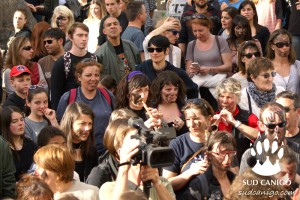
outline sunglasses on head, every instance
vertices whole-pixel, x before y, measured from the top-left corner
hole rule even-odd
[[[52,44],[53,42],[53,40],[44,40],[44,45],[48,44]]]
[[[282,128],[286,126],[286,122],[285,121],[277,124],[265,124],[265,126],[269,129],[274,129],[278,126],[280,128]]]
[[[274,42],[274,45],[278,48],[283,48],[284,46],[289,47],[291,46],[291,42],[279,42],[275,44]]]
[[[260,57],[260,52],[253,52],[255,53],[250,53],[244,54],[242,55],[249,59],[253,57],[253,55],[256,57]]]
[[[173,35],[176,35],[180,33],[176,30],[169,30],[167,31],[172,32]]]
[[[184,17],[183,20],[185,22],[190,21],[188,20],[199,19],[204,19],[208,20],[208,17],[203,14],[192,14],[194,15]]]
[[[271,77],[269,76],[274,77],[276,76],[276,72],[272,71],[274,72],[268,73],[266,73],[262,75],[258,75],[261,76],[262,76],[266,79],[270,78]]]
[[[25,46],[21,49],[28,51],[32,49],[32,46]]]
[[[153,53],[155,51],[159,53],[165,50],[166,49],[161,47],[155,48],[149,47],[148,50],[148,52]]]

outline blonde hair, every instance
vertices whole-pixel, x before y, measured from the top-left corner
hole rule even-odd
[[[238,101],[240,101],[241,95],[241,83],[237,80],[233,78],[228,78],[224,80],[216,87],[216,92],[217,96],[219,96],[223,93],[227,93],[226,92],[235,94],[238,99]]]
[[[67,28],[65,31],[65,33],[68,33],[69,28],[71,27],[74,22],[75,22],[73,13],[68,7],[61,5],[58,6],[54,9],[53,14],[51,20],[51,27],[54,28],[58,28],[56,21],[58,16],[63,16],[68,18],[69,19],[68,23]]]
[[[38,150],[35,154],[34,157],[34,161],[36,164],[44,169],[54,173],[58,176],[57,181],[67,183],[73,180],[73,172],[75,168],[75,163],[72,155],[69,150],[65,147],[64,147],[57,145],[46,145]]]

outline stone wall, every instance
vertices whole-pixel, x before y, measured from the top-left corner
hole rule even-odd
[[[31,13],[30,9],[26,6],[26,2],[23,0],[0,0],[1,1],[0,6],[0,46],[3,50],[6,46],[6,43],[8,39],[10,32],[14,29],[13,26],[13,17],[14,13],[17,8],[25,8],[28,16],[27,23],[28,26],[31,30],[36,21],[32,14]]]

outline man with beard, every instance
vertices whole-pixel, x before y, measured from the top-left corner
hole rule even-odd
[[[147,75],[151,82],[155,79],[160,72],[168,70],[175,72],[182,80],[186,85],[187,91],[187,98],[197,98],[198,96],[198,87],[190,78],[186,73],[185,71],[181,69],[176,67],[165,60],[165,56],[169,54],[169,49],[170,43],[168,39],[164,36],[160,35],[155,35],[157,36],[152,37],[149,42],[148,45],[148,51],[150,55],[151,59],[145,61],[139,65],[135,66],[135,70],[140,71]]]
[[[299,152],[300,154],[300,145],[296,143],[290,141],[285,138],[287,120],[286,119],[286,115],[285,108],[281,105],[275,102],[271,102],[266,104],[261,108],[260,113],[260,118],[258,122],[259,129],[266,133],[260,135],[255,142],[253,147],[255,152],[256,148],[256,145],[259,141],[263,143],[265,142],[265,138],[269,140],[270,145],[274,146],[273,142],[277,142],[278,148],[277,150],[281,149],[281,147],[288,146],[295,154],[299,164],[300,157]],[[274,152],[270,153],[273,147],[266,152],[265,148],[261,148],[264,150],[255,156],[251,155],[251,148],[245,151],[242,157],[239,173],[242,174],[247,168],[256,166],[257,160],[262,164],[266,161],[266,156],[271,155],[278,152]],[[300,168],[297,169],[297,174],[300,174]]]
[[[110,16],[105,19],[103,23],[104,25],[103,34],[106,34],[107,40],[101,47],[96,50],[95,54],[98,58],[98,61],[103,65],[102,74],[105,75],[111,75],[118,83],[122,77],[126,75],[131,71],[132,71],[134,66],[141,63],[141,57],[139,51],[134,43],[130,41],[125,40],[121,40],[121,34],[122,28],[117,18]]]
[[[300,131],[298,124],[300,116],[300,100],[298,95],[294,94],[289,91],[283,91],[276,96],[276,102],[282,105],[284,108],[286,112],[286,121],[287,119],[286,131],[285,136],[288,141],[294,142],[300,144],[300,135],[299,131]]]
[[[211,165],[208,168],[204,173],[197,176],[193,178],[189,184],[189,188],[183,195],[183,199],[187,200],[210,199],[223,199],[229,192],[230,186],[235,176],[229,169],[232,164],[234,158],[236,154],[237,145],[233,135],[225,131],[221,131],[215,133],[211,135],[207,143],[207,158]]]
[[[186,10],[182,15],[181,20],[181,30],[179,34],[179,46],[183,53],[184,56],[186,52],[186,47],[188,43],[189,42],[195,39],[195,35],[194,37],[191,27],[189,25],[189,21],[196,18],[201,18],[201,14],[202,14],[210,18],[211,22],[212,20],[211,33],[214,35],[218,35],[218,33],[221,27],[220,16],[221,18],[221,11],[210,4],[208,4],[207,0],[194,0],[194,6],[190,7],[190,10]]]
[[[76,81],[75,74],[75,66],[85,58],[91,58],[96,60],[96,56],[92,54],[87,51],[88,36],[89,30],[87,26],[83,23],[75,22],[70,28],[68,32],[69,39],[72,43],[72,47],[70,51],[68,51],[55,62],[53,66],[51,78],[51,98],[52,108],[56,110],[58,104],[60,99],[63,94],[71,89],[79,87]]]
[[[238,105],[241,95],[241,86],[240,82],[232,78],[228,78],[223,81],[217,86],[216,91],[219,110],[213,118],[217,121],[213,123],[216,124],[219,131],[227,131],[230,133],[232,133],[236,140],[238,148],[237,151],[237,155],[238,163],[241,163],[241,158],[244,152],[250,147],[251,141],[256,139],[259,135],[259,131],[257,123],[259,118],[253,114],[241,109]]]
[[[53,65],[56,60],[64,54],[64,48],[65,38],[66,38],[65,34],[61,29],[57,28],[51,28],[45,32],[43,36],[44,38],[44,45],[48,55],[42,58],[38,61],[42,69],[49,88],[51,88],[51,74]]]

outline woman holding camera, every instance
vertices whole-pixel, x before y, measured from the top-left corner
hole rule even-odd
[[[166,177],[172,184],[174,190],[178,200],[186,190],[188,184],[192,179],[196,175],[203,174],[206,170],[208,166],[208,162],[206,158],[205,151],[205,144],[209,135],[208,131],[207,131],[211,124],[211,120],[214,113],[212,108],[206,100],[202,99],[192,99],[187,101],[182,110],[184,114],[186,122],[189,132],[177,137],[176,139],[172,140],[169,146],[174,150],[175,155],[175,159],[174,164],[170,166],[163,169],[163,177]]]
[[[139,150],[140,140],[131,138],[133,135],[137,134],[137,130],[133,128],[128,125],[128,120],[124,120],[122,124],[118,119],[111,123],[116,126],[115,137],[113,143],[114,145],[110,146],[109,151],[118,158],[119,162],[118,174],[115,182],[107,182],[100,187],[99,197],[106,199],[112,199],[116,200],[125,192],[129,190],[133,190],[137,189],[140,190],[141,182],[151,181],[152,185],[149,191],[149,199],[156,200],[171,200],[176,198],[173,191],[172,186],[165,178],[159,176],[158,169],[145,165],[140,166],[140,164],[132,165],[132,160]]]

